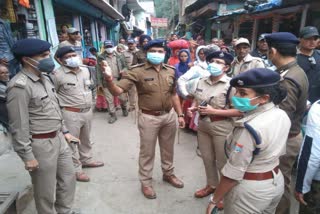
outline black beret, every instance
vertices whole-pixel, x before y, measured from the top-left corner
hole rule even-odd
[[[216,52],[212,52],[207,55],[206,60],[208,63],[212,58],[216,58],[224,60],[225,62],[227,62],[225,63],[230,65],[234,59],[234,58],[231,54],[223,52],[224,51],[214,51]]]
[[[297,37],[291,33],[287,32],[274,32],[276,33],[267,34],[266,33],[265,38],[268,43],[285,44],[299,44],[299,41]]]
[[[230,82],[230,85],[234,87],[253,88],[258,88],[270,86],[275,85],[280,82],[280,75],[276,72],[269,69],[263,68],[254,68],[240,74],[232,78]]]
[[[163,39],[153,39],[155,40],[150,40],[144,47],[145,50],[147,50],[152,47],[164,47],[164,49],[166,45],[165,44],[165,40]]]
[[[13,45],[12,50],[13,54],[16,56],[32,56],[40,54],[46,51],[50,50],[51,44],[48,42],[43,40],[37,39],[32,39],[28,38],[30,39],[25,39],[19,40]]]
[[[66,54],[68,53],[75,52],[75,48],[74,50],[73,46],[65,46],[60,48],[56,51],[55,55],[57,58],[61,58],[62,57]]]

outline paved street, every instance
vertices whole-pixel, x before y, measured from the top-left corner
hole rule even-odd
[[[195,153],[196,145],[196,135],[180,131],[180,143],[175,145],[175,166],[176,175],[186,183],[184,189],[177,189],[162,181],[162,175],[159,158],[159,152],[157,151],[154,173],[154,185],[157,195],[157,199],[153,200],[149,200],[144,198],[140,191],[140,185],[137,174],[138,170],[139,135],[133,119],[133,112],[126,118],[122,117],[120,111],[118,111],[118,121],[112,125],[107,124],[107,113],[96,112],[94,116],[92,131],[92,140],[94,143],[94,154],[96,159],[103,160],[106,164],[104,168],[90,169],[85,169],[92,181],[88,183],[77,183],[77,190],[75,207],[81,208],[84,213],[89,214],[106,214],[110,213],[120,214],[124,213],[139,214],[167,214],[182,213],[187,214],[204,213],[208,199],[196,199],[192,196],[195,190],[205,185],[205,179],[202,161]]]

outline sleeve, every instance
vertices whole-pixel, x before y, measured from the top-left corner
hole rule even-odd
[[[279,104],[280,109],[284,110],[287,114],[289,116],[290,120],[293,120],[294,114],[294,113],[296,110],[296,104],[298,100],[299,89],[298,89],[292,81],[284,79],[283,82],[284,87],[287,89],[287,96],[285,100],[281,102],[280,106]]]
[[[29,116],[28,107],[30,98],[29,94],[25,88],[13,87],[8,90],[7,108],[8,110],[10,128],[13,138],[13,145],[14,149],[23,161],[29,161],[35,159],[34,154],[33,156],[32,150],[31,143],[29,135]]]
[[[60,72],[59,71],[55,71],[55,72],[50,74],[49,76],[50,78],[51,79],[56,91],[58,92],[59,90],[59,83],[56,72]]]
[[[180,77],[177,82],[177,87],[178,85],[179,90],[184,97],[185,95],[185,97],[189,95],[187,88],[187,82],[192,79],[199,77],[201,77],[200,76],[199,72],[196,71],[194,67],[190,69],[187,72],[181,76]]]
[[[126,93],[133,85],[137,84],[138,80],[138,71],[132,70],[131,70],[126,74],[125,74],[117,84],[120,88],[122,88]]]
[[[258,60],[257,63],[256,68],[265,68],[266,67],[264,62],[262,61],[264,60]]]
[[[320,108],[313,108],[317,106],[312,106],[309,113],[308,118],[306,132],[302,146],[300,152],[298,160],[298,166],[297,175],[296,188],[295,186],[296,191],[304,194],[310,192],[312,182],[315,176],[319,172],[320,166],[320,131],[318,123],[320,119]]]
[[[244,128],[242,128],[240,136],[234,144],[230,151],[231,151],[228,159],[227,162],[223,168],[221,172],[224,176],[229,178],[235,180],[239,181],[242,180],[245,173],[252,160],[253,156],[253,152],[255,148],[255,142],[253,138],[249,132]]]
[[[102,85],[103,83],[102,78],[103,78],[100,66],[99,62],[100,63],[102,59],[99,57],[98,58],[96,68],[96,73],[97,83],[98,85]]]
[[[138,55],[137,57],[138,53],[136,53],[133,55],[132,64],[131,63],[132,66],[138,64]]]
[[[129,68],[131,65],[129,65],[126,63],[124,54],[121,54],[119,57],[119,61],[121,65],[120,66],[121,70],[125,70],[123,71],[128,72]]]

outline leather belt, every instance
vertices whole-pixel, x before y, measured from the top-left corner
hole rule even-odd
[[[213,116],[209,116],[211,122],[222,121],[223,120],[227,120],[228,118],[229,117],[217,116],[211,115]]]
[[[288,136],[289,140],[291,138],[293,138],[299,135],[301,133],[291,133],[293,134],[289,134]]]
[[[145,110],[141,109],[141,112],[145,114],[156,116],[160,116],[168,113],[171,111],[157,111]]]
[[[271,179],[275,176],[273,176],[273,172],[271,171],[274,171],[277,175],[279,171],[279,166],[277,166],[272,170],[267,172],[261,173],[257,173],[245,172],[243,179],[248,180],[258,180],[256,181],[263,180]]]
[[[40,134],[36,134],[32,135],[32,138],[37,139],[43,139],[52,138],[56,137],[57,133],[57,131],[55,131],[53,132]]]
[[[63,107],[64,110],[74,112],[79,112],[77,113],[82,112],[86,112],[90,110],[90,108],[85,108],[81,109],[81,108],[67,107]]]

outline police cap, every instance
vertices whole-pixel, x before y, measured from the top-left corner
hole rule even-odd
[[[317,28],[313,26],[307,26],[303,28],[302,28],[299,35],[301,39],[302,38],[318,37],[319,37],[319,33]]]
[[[224,60],[226,64],[230,65],[234,59],[234,58],[231,54],[223,52],[224,51],[214,51],[216,52],[209,53],[206,58],[206,61],[209,62],[212,58],[216,58]]]
[[[33,39],[30,38],[26,39],[19,40],[13,45],[12,50],[13,54],[17,57],[30,56],[34,56],[42,53],[46,51],[50,50],[51,44],[48,42],[43,40],[37,39]]]
[[[151,48],[152,47],[161,47],[165,48],[165,40],[163,39],[153,39],[155,40],[150,40],[144,47],[145,50],[147,50]]]
[[[295,44],[295,45],[299,44],[299,41],[297,37],[291,33],[287,32],[276,32],[274,33],[273,33],[265,35],[265,38],[268,43],[277,44]]]
[[[234,87],[253,88],[258,88],[270,86],[278,84],[280,80],[280,75],[276,72],[269,69],[263,68],[254,68],[240,74],[232,78],[230,82],[230,85]]]
[[[58,58],[62,58],[65,54],[75,52],[75,49],[71,46],[66,46],[59,48],[56,52],[55,56]]]
[[[135,44],[136,43],[134,39],[128,39],[127,42],[129,44]]]
[[[107,40],[105,41],[104,42],[104,47],[113,47],[114,45],[112,41],[111,40]]]

